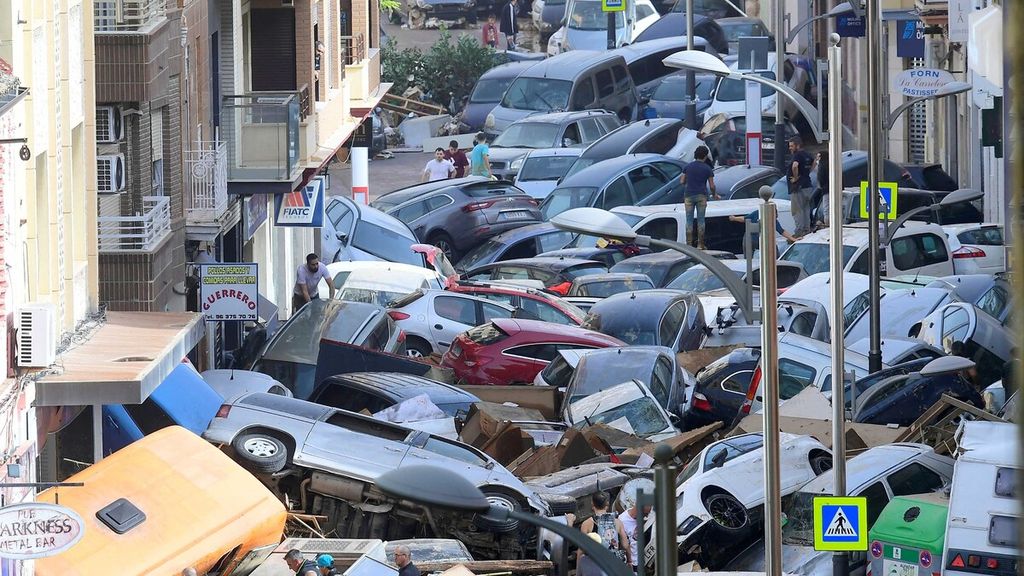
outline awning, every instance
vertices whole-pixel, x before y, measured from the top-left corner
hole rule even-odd
[[[199,342],[206,333],[202,314],[190,312],[107,312],[105,322],[88,340],[60,356],[57,363],[61,373],[46,376],[36,383],[36,406],[141,404],[163,380]]]
[[[915,9],[882,9],[881,18],[884,21],[896,21],[919,20],[920,16],[919,12]]]

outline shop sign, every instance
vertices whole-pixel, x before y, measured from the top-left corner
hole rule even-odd
[[[30,559],[54,556],[68,549],[79,541],[84,533],[84,524],[82,519],[75,511],[62,506],[40,502],[13,505],[0,508],[0,557],[15,559]]]
[[[952,74],[945,70],[926,68],[916,68],[902,71],[895,79],[895,87],[906,97],[925,97],[932,96],[943,86],[954,81]]]
[[[281,195],[275,195],[275,225],[287,227],[323,227],[323,222],[325,198],[325,184],[323,176],[316,176],[300,189]]]
[[[246,241],[250,241],[262,225],[266,220],[268,215],[267,203],[267,194],[255,194],[244,198],[245,216]]]
[[[259,296],[258,283],[258,263],[214,263],[212,264],[199,264],[200,280],[200,296],[201,310],[204,314],[206,321],[258,321],[259,316],[258,311]]]

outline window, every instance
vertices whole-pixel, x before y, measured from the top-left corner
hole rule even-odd
[[[142,404],[124,404],[122,405],[125,410],[144,435],[148,435],[166,427],[172,426],[177,423],[168,415],[166,411],[155,402],[152,397],[148,397]]]
[[[482,346],[487,346],[501,341],[509,337],[508,335],[492,323],[488,322],[465,332],[468,339],[473,342]]]
[[[485,323],[495,318],[510,318],[512,313],[508,310],[502,307],[493,304],[485,303],[481,303],[482,311],[482,318]]]
[[[524,258],[529,258],[537,255],[536,244],[533,239],[527,239],[516,243],[507,248],[501,255],[499,259],[502,260],[510,260]]]
[[[673,218],[657,218],[649,221],[643,225],[637,230],[638,234],[646,235],[652,238],[659,239],[677,240],[678,236],[678,222]]]
[[[942,488],[944,483],[941,477],[936,473],[918,463],[914,462],[888,476],[887,480],[894,496],[903,496],[933,492]]]
[[[384,351],[389,341],[390,331],[389,322],[385,320],[380,322],[367,337],[361,345],[368,349],[376,351]]]
[[[640,20],[656,14],[654,10],[649,6],[645,4],[637,4],[636,9],[637,19]]]
[[[866,250],[860,254],[860,255],[851,267],[850,272],[866,275],[869,275],[870,271],[870,265],[869,258],[870,252]]]
[[[615,65],[612,69],[616,85],[616,91],[620,92],[627,91],[630,87],[630,78],[626,69],[621,65]]]
[[[813,368],[797,362],[787,359],[779,359],[779,393],[780,399],[785,400],[790,399],[804,389],[813,384],[816,372]]]
[[[631,170],[628,174],[629,180],[633,187],[635,197],[639,199],[643,199],[655,192],[667,183],[665,176],[650,166],[642,166]]]
[[[958,240],[963,244],[997,246],[1004,246],[1004,241],[1002,229],[997,227],[985,227],[977,229],[961,232],[958,236]]]
[[[480,297],[493,301],[502,303],[514,307],[513,296],[508,294],[494,293],[474,293],[475,296]]]
[[[977,307],[994,318],[1001,319],[1009,303],[1009,295],[1003,287],[998,285],[993,287],[983,294],[976,304]]]
[[[889,501],[889,497],[882,483],[876,482],[864,490],[859,496],[865,497],[867,501],[867,521],[868,527],[872,526]]]
[[[869,299],[868,292],[863,292],[852,300],[844,307],[843,316],[844,328],[848,328],[868,307],[870,303]]]
[[[443,194],[428,198],[426,201],[427,207],[427,211],[430,212],[451,204],[455,201],[452,198]]]
[[[662,406],[668,406],[670,389],[673,373],[672,365],[670,361],[664,357],[659,356],[657,360],[652,374],[650,390],[654,396]]]
[[[677,130],[673,128],[671,129],[665,129],[661,130],[632,150],[631,153],[646,153],[665,154],[677,143]],[[660,167],[673,165],[662,162],[657,164]],[[677,169],[677,173],[682,170]]]
[[[495,279],[529,279],[530,277],[529,271],[526,268],[513,266],[501,266],[496,269],[494,276]]]
[[[378,412],[392,406],[391,402],[361,390],[338,384],[327,384],[316,397],[310,400],[319,404],[354,412],[358,412],[365,409],[372,413]]]
[[[1015,547],[1018,540],[1018,519],[1014,517],[994,515],[991,517],[989,531],[989,543],[995,546],[1011,547]]]
[[[725,391],[743,395],[747,395],[753,371],[747,371],[741,371],[731,375],[724,379],[721,384],[721,388]]]
[[[523,110],[550,111],[566,108],[572,86],[571,81],[531,77],[520,77],[515,80],[506,91],[502,99],[501,105],[507,108]],[[593,101],[593,87],[590,86],[590,101]]]
[[[597,119],[588,118],[580,121],[579,123],[582,134],[582,143],[590,143],[600,138],[607,132],[603,130]],[[566,164],[560,175],[564,175],[572,163],[576,159],[563,158],[570,161]]]
[[[409,223],[427,214],[429,212],[427,201],[423,200],[414,202],[397,210],[394,215],[400,220],[406,223]]]
[[[902,270],[908,270],[941,263],[948,261],[948,253],[942,239],[934,234],[917,234],[894,239],[891,244],[892,256],[893,263],[896,268]]]
[[[325,423],[358,433],[376,437],[380,439],[402,442],[409,436],[410,432],[406,429],[384,423],[376,420],[339,411],[335,411],[327,419]]]
[[[596,81],[598,89],[598,96],[601,98],[605,98],[612,95],[616,89],[612,77],[612,72],[608,69],[602,69],[597,72],[596,77]]]
[[[605,115],[597,118],[598,123],[603,127],[605,133],[609,132],[619,127],[621,124],[618,118],[614,115]]]
[[[540,361],[549,362],[555,358],[558,354],[559,346],[555,344],[536,344],[520,346],[507,349],[504,353],[510,355],[517,356]]]
[[[573,96],[573,109],[580,110],[586,109],[589,105],[593,103],[595,99],[595,93],[592,80],[589,76],[580,81]]]
[[[806,312],[798,315],[793,321],[790,326],[789,332],[804,336],[810,337],[817,317],[817,314],[813,312]]]
[[[997,468],[997,471],[994,492],[998,497],[1014,498],[1016,494],[1015,483],[1016,470],[1011,468]]]
[[[347,234],[351,229],[354,218],[352,211],[341,201],[329,202],[326,212],[328,218],[334,226],[336,232],[345,233]]]
[[[577,323],[553,306],[545,302],[528,298],[521,298],[521,308],[528,314],[540,320],[566,325],[574,325]]]
[[[560,231],[537,236],[538,252],[541,253],[561,249],[572,240],[573,234],[565,231]]]
[[[462,445],[436,438],[428,437],[422,448],[427,451],[459,461],[478,466],[483,466],[487,463],[486,459],[482,458],[473,451]]]
[[[653,165],[664,174],[669,180],[678,178],[682,171],[681,167],[675,164],[667,162],[655,162]],[[677,134],[673,131],[669,131],[673,138],[673,146]]]
[[[578,145],[583,142],[580,132],[580,128],[578,123],[571,123],[566,128],[563,134],[562,140],[558,144],[565,147],[569,147]]]
[[[434,308],[437,315],[445,319],[467,325],[474,326],[478,324],[476,320],[475,302],[472,299],[453,296],[438,296],[434,301]]]
[[[968,334],[970,318],[968,312],[957,305],[946,310],[943,316],[942,341],[942,346],[945,350],[950,351],[954,342],[964,342]]]
[[[619,177],[605,188],[602,208],[608,210],[615,207],[626,205],[632,205],[633,201],[630,194],[630,190],[625,177]]]
[[[672,304],[668,309],[662,319],[659,331],[660,337],[660,345],[665,346],[672,346],[679,331],[686,313],[686,304],[683,300]]]

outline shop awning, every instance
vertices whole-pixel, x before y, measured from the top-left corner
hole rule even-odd
[[[163,380],[201,340],[206,332],[202,314],[190,312],[108,312],[104,323],[87,340],[59,357],[56,364],[59,373],[46,376],[36,383],[36,406],[135,404],[142,403]]]

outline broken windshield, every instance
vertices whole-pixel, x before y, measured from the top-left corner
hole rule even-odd
[[[572,81],[543,78],[522,77],[515,80],[506,92],[502,102],[502,107],[521,110],[548,111],[565,110],[567,108],[572,87]]]

